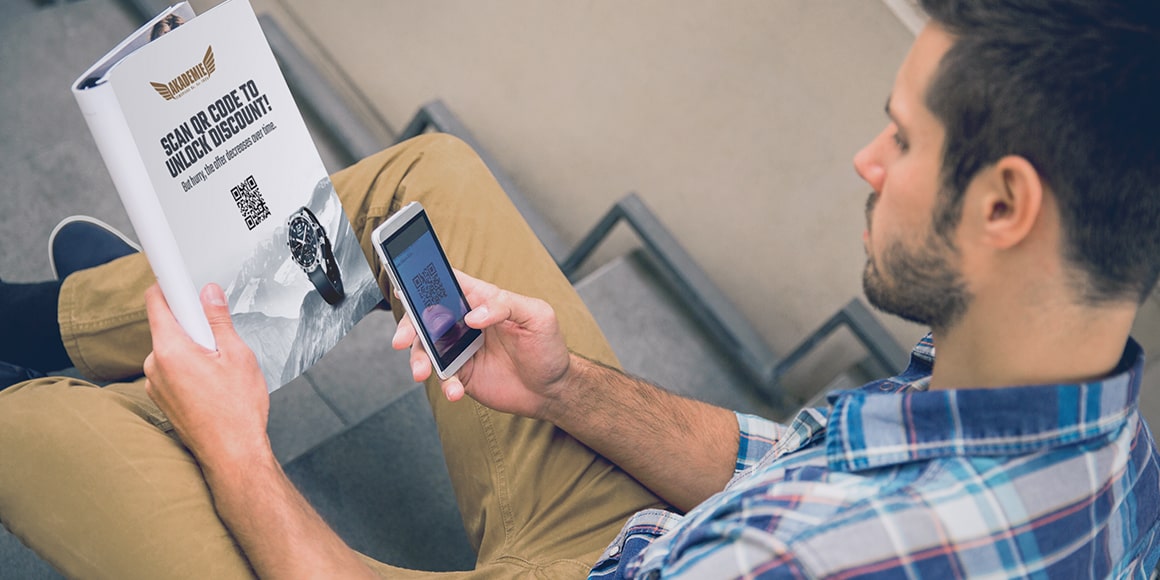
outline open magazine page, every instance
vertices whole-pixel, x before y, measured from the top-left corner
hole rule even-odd
[[[128,56],[106,74],[163,214],[157,220],[164,222],[176,242],[177,254],[166,259],[183,265],[195,289],[213,281],[225,289],[237,331],[256,353],[271,391],[296,377],[325,353],[383,297],[250,6],[245,0],[232,0],[180,26]]]
[[[91,67],[81,78],[80,84],[91,87],[101,83],[109,70],[118,64],[126,57],[147,44],[169,30],[171,26],[166,21],[172,22],[174,18],[181,22],[188,22],[195,17],[194,11],[185,1],[169,8],[156,16],[123,41],[103,58]]]
[[[174,315],[193,340],[208,348],[215,348],[214,338],[198,299],[198,290],[182,260],[178,243],[168,225],[168,220],[160,205],[156,191],[142,160],[139,147],[128,127],[125,110],[121,106],[106,76],[127,57],[156,38],[161,33],[172,28],[173,20],[182,19],[179,13],[193,14],[188,5],[182,4],[158,16],[124,41],[74,82],[72,91],[119,194],[160,286],[163,290]],[[164,19],[170,21],[159,26]]]

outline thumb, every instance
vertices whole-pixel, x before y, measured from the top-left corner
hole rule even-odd
[[[200,296],[205,314],[215,339],[219,346],[222,344],[223,339],[229,340],[237,336],[234,330],[226,298],[220,286],[214,283],[209,283],[203,288]]]
[[[535,331],[550,330],[555,321],[555,314],[550,305],[542,300],[521,295],[498,288],[495,293],[466,315],[465,320],[472,327],[482,329],[506,321],[511,321],[524,328]]]

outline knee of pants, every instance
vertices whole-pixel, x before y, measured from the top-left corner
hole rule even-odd
[[[166,417],[148,398],[141,384],[123,384],[102,388],[82,380],[65,377],[48,377],[18,384],[0,392],[0,474],[8,468],[7,462],[48,461],[48,454],[64,446],[91,444],[94,437],[114,438],[124,430],[150,426],[161,431],[170,431]]]
[[[476,151],[459,137],[445,133],[426,133],[398,145],[404,150],[395,162],[408,167],[403,183],[413,182],[418,175],[423,182],[418,189],[425,190],[436,185],[433,192],[440,201],[449,201],[446,197],[467,196],[467,199],[459,199],[453,203],[481,203],[476,198],[500,193],[506,200],[506,194],[495,180],[490,170]],[[465,180],[470,183],[470,187],[457,186]],[[434,200],[427,199],[428,204]],[[402,200],[395,200],[401,204]],[[413,188],[403,187],[408,190]]]
[[[48,424],[53,416],[58,415],[64,401],[77,396],[71,393],[73,389],[100,388],[83,381],[65,377],[47,377],[16,384],[0,392],[0,443],[5,443],[12,437],[30,435],[39,428]]]
[[[376,260],[370,238],[371,231],[408,201],[417,196],[427,205],[434,201],[425,194],[434,193],[443,200],[462,193],[479,194],[479,189],[491,190],[487,187],[478,188],[448,187],[449,182],[459,182],[465,171],[473,177],[482,177],[478,170],[487,171],[486,166],[471,147],[455,136],[443,133],[429,133],[421,135],[372,155],[332,176],[336,190],[371,262]]]
[[[419,162],[424,166],[437,167],[442,170],[458,167],[465,162],[483,163],[478,154],[472,147],[458,137],[447,133],[434,132],[422,134],[383,150],[362,160],[356,164],[335,174],[335,181],[345,181],[345,177],[359,174],[368,175],[381,175],[383,168],[390,167],[402,169],[405,176]],[[375,186],[387,185],[391,189],[393,184],[376,182]]]
[[[27,486],[19,483],[22,478],[17,476],[35,471],[52,459],[52,450],[72,437],[66,433],[60,433],[62,423],[60,419],[71,404],[67,401],[78,397],[71,391],[76,388],[82,388],[85,383],[65,378],[53,377],[24,382],[0,391],[0,508],[14,506],[6,505],[12,492],[27,491]]]
[[[433,132],[420,135],[406,142],[426,155],[445,156],[449,158],[460,158],[464,157],[477,158],[478,154],[472,147],[455,135],[439,132]]]
[[[161,578],[178,577],[216,578],[253,576],[245,559],[214,510],[212,496],[195,459],[165,425],[163,416],[143,392],[143,382],[117,384],[102,388],[81,381],[59,377],[28,382],[0,394],[0,519],[9,531],[67,577]]]

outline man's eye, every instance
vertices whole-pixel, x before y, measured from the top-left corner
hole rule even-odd
[[[908,150],[908,143],[902,139],[899,133],[895,133],[891,136],[895,145],[900,151],[905,152]]]

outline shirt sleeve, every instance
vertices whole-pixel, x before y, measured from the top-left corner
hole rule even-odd
[[[816,576],[808,570],[789,547],[774,534],[762,529],[763,517],[755,514],[721,520],[700,527],[686,538],[684,544],[662,563],[646,562],[637,577],[646,578],[688,579],[711,578],[759,578],[763,580],[812,578]]]
[[[787,426],[753,415],[735,413],[738,423],[740,435],[734,474],[735,476],[753,466],[770,451],[786,432]]]
[[[653,543],[679,525],[684,516],[661,510],[644,510],[631,517],[618,536],[604,552],[590,573],[589,579],[656,578],[660,572],[654,569],[650,572],[640,573],[650,561],[657,562],[663,561],[670,548],[669,543],[654,549]],[[780,442],[787,437],[791,439],[795,432],[787,426],[756,416],[735,412],[739,431],[739,441],[734,476],[752,468]],[[732,532],[720,538],[715,538],[706,544],[719,544],[714,551],[729,544]],[[738,530],[735,522],[729,525]],[[697,565],[697,570],[708,570]]]
[[[621,561],[613,578],[639,580],[721,578],[760,578],[764,580],[787,578],[798,579],[816,577],[800,559],[779,529],[784,516],[790,515],[791,526],[798,524],[794,505],[763,505],[758,509],[748,509],[749,501],[737,497],[704,513],[690,516],[699,520],[690,525],[681,527],[660,538],[655,538]]]

